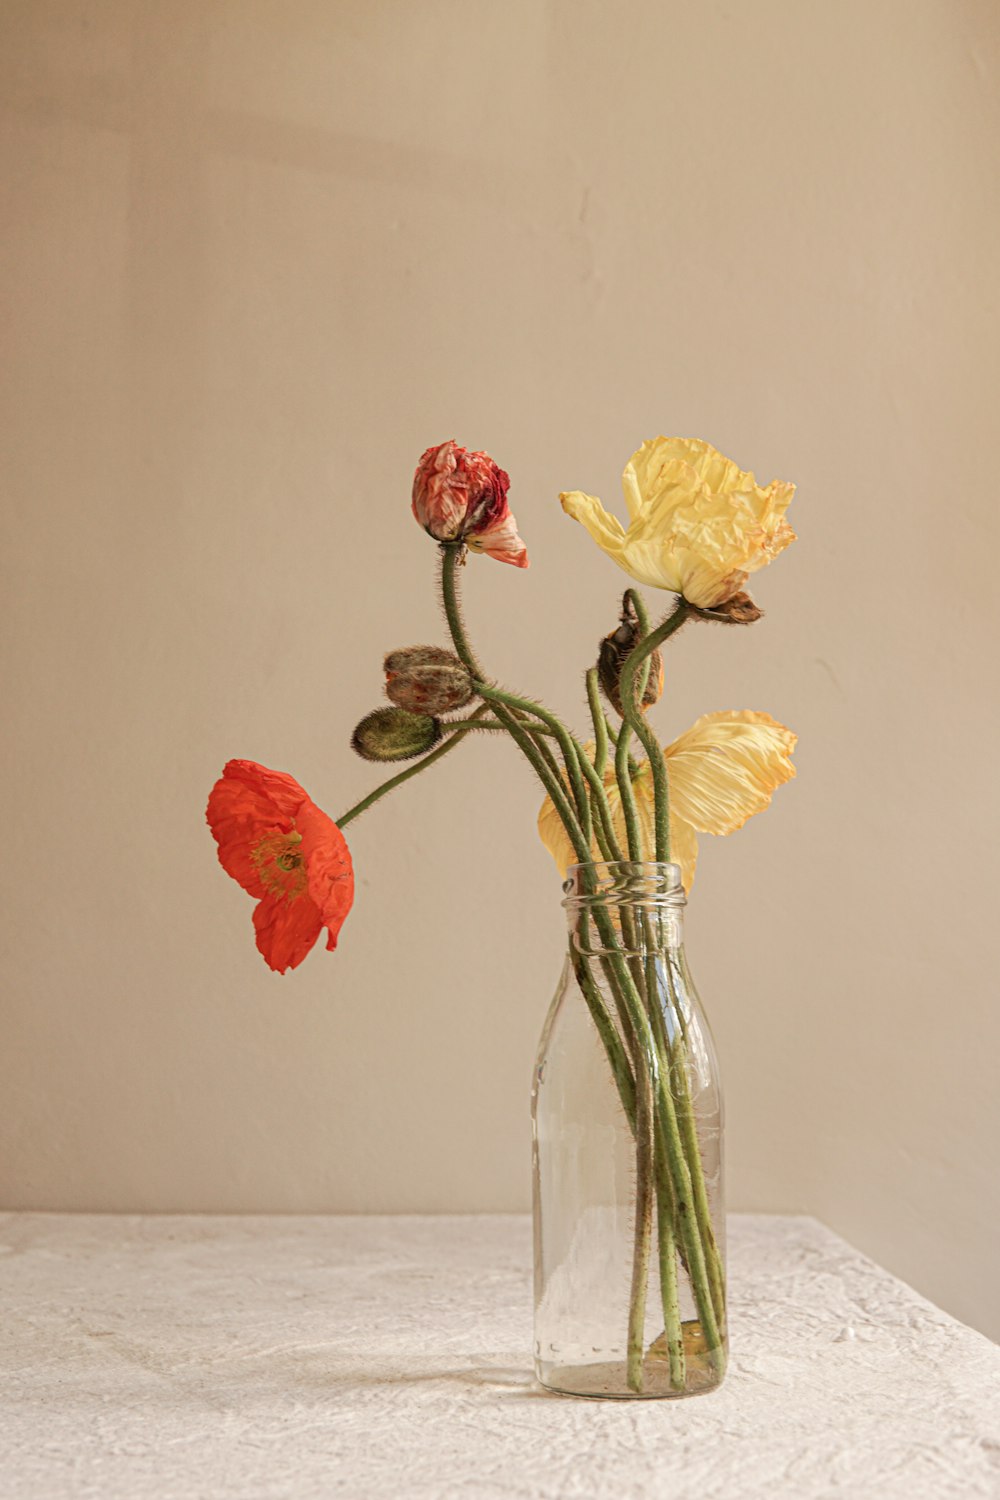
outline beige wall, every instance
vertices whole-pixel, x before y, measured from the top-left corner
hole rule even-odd
[[[622,579],[554,503],[559,488],[582,486],[611,499],[631,448],[656,432],[704,435],[765,476],[795,478],[798,543],[758,584],[768,618],[751,632],[690,631],[675,645],[658,722],[666,738],[709,708],[764,707],[800,731],[799,780],[732,841],[705,841],[690,919],[690,954],[715,1023],[727,1076],[733,1206],[815,1213],[963,1318],[1000,1332],[996,1284],[997,642],[997,6],[989,0],[763,0],[740,4],[317,0],[3,0],[0,60],[4,137],[4,686],[2,1199],[6,1207],[155,1210],[477,1210],[527,1207],[529,1070],[563,941],[557,880],[532,830],[538,794],[507,745],[477,743],[354,826],[359,899],[336,956],[317,951],[293,977],[271,976],[252,949],[249,901],[217,868],[201,809],[224,759],[239,754],[293,771],[334,816],[374,781],[345,744],[356,718],[379,701],[382,651],[440,635],[432,548],[408,516],[408,478],[423,446],[450,436],[491,450],[510,471],[530,572],[474,560],[466,573],[470,616],[489,669],[583,723],[578,677],[612,618]]]

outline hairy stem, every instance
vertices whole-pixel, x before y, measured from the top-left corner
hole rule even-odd
[[[440,759],[462,741],[469,729],[491,727],[477,722],[478,716],[484,715],[489,711],[487,705],[483,704],[466,720],[462,721],[448,737],[430,753],[387,780],[334,820],[339,828],[343,828],[384,796]]]

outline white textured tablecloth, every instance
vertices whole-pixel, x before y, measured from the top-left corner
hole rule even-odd
[[[731,1221],[731,1369],[719,1392],[680,1401],[596,1402],[547,1395],[532,1385],[530,1230],[525,1218],[161,1217],[10,1214],[0,1216],[3,1376],[0,1410],[0,1495],[35,1500],[229,1500],[306,1500],[328,1496],[490,1500],[751,1500],[828,1500],[976,1500],[1000,1495],[1000,1349],[931,1305],[812,1219],[738,1216]]]

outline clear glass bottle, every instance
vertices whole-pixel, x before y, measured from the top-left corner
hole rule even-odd
[[[602,1397],[680,1397],[713,1389],[724,1376],[727,1348],[725,1306],[722,1102],[714,1044],[685,960],[682,937],[683,889],[677,865],[620,863],[572,866],[564,886],[569,928],[569,955],[541,1037],[533,1090],[535,1289],[535,1360],[540,1384],[561,1393]]]

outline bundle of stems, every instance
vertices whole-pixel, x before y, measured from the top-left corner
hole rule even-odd
[[[602,1042],[634,1143],[636,1173],[633,1260],[627,1331],[627,1382],[639,1394],[645,1382],[647,1297],[654,1240],[671,1388],[683,1391],[687,1381],[684,1333],[680,1313],[679,1276],[687,1275],[707,1355],[721,1377],[725,1345],[725,1294],[722,1261],[712,1221],[690,1087],[683,1009],[684,977],[663,954],[662,914],[620,905],[614,918],[604,901],[584,902],[571,955],[576,980]],[[586,685],[595,743],[593,759],[556,715],[532,700],[500,688],[482,668],[470,644],[462,614],[458,582],[465,547],[461,542],[441,543],[441,596],[455,651],[470,674],[481,705],[434,750],[375,790],[336,821],[341,829],[382,795],[439,759],[472,730],[505,731],[530,764],[561,819],[578,862],[577,878],[582,896],[596,894],[595,847],[603,861],[616,864],[670,861],[669,785],[666,760],[641,707],[651,656],[688,619],[692,608],[683,599],[652,629],[642,597],[632,589],[627,592],[639,626],[639,638],[622,665],[619,681],[622,720],[617,732],[608,724],[600,699],[597,668],[587,672]],[[633,741],[649,760],[654,788],[654,848],[645,848],[632,783],[636,768]],[[604,777],[612,757],[626,833],[624,847],[615,832]]]

